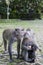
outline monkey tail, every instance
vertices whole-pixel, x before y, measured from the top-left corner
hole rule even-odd
[[[0,45],[1,48],[3,44],[3,41]]]

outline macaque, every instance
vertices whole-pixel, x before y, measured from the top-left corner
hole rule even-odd
[[[17,58],[19,58],[20,54],[20,46],[21,40],[24,34],[23,30],[24,32],[24,29],[22,28],[16,28],[14,29],[7,29],[3,31],[3,36],[4,48],[6,52],[7,50],[7,40],[8,42],[8,50],[10,58],[10,62],[12,62],[13,61],[12,56],[12,43],[16,41],[17,41],[17,55],[18,53]]]
[[[30,32],[28,30],[24,35],[24,37],[22,43],[22,49],[21,47],[22,51],[21,54],[23,59],[28,62],[33,63],[35,62],[35,57],[36,59],[35,53],[37,50],[38,48],[40,50],[36,43],[35,42]]]

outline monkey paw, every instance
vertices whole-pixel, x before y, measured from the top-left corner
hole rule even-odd
[[[9,62],[11,63],[15,61],[13,59],[11,60],[10,58]]]

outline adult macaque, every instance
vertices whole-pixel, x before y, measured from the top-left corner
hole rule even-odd
[[[35,56],[36,58],[35,53],[38,48],[40,50],[33,40],[32,38],[34,37],[31,37],[31,34],[28,30],[24,35],[24,37],[22,43],[22,53],[21,54],[23,59],[26,61],[31,63],[32,61],[32,63],[35,62]]]
[[[16,41],[17,41],[17,51],[18,55],[17,58],[19,58],[20,54],[20,48],[21,38],[23,37],[24,33],[23,31],[25,30],[21,28],[15,28],[15,30],[11,29],[8,29],[4,30],[3,34],[3,38],[4,46],[5,52],[7,49],[7,40],[8,42],[8,50],[10,58],[10,62],[12,62],[13,61],[12,56],[12,51],[11,53],[12,47],[12,43]]]

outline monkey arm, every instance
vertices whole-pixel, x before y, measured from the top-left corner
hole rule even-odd
[[[40,52],[41,50],[38,45],[34,44],[33,45],[34,49],[37,50],[37,48]]]
[[[24,49],[28,51],[29,50],[28,46],[23,45],[22,48],[23,49]]]
[[[35,37],[34,38],[33,42],[36,48],[37,48],[36,51],[38,49],[40,51],[42,50],[40,49]]]
[[[41,50],[38,45],[37,48],[40,52]]]
[[[42,51],[40,47],[38,45],[37,48],[40,52]]]

